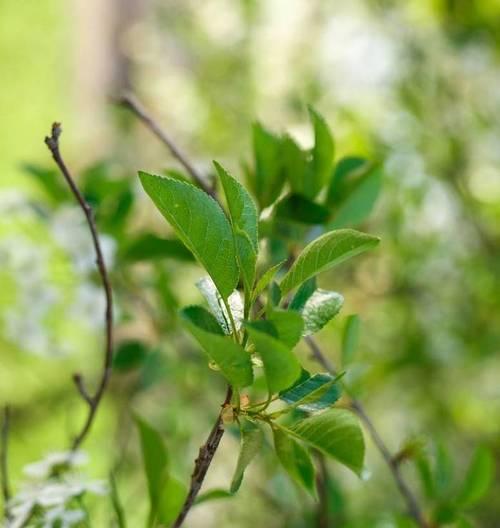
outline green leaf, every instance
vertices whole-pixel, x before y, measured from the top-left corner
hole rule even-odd
[[[356,180],[367,172],[371,166],[367,159],[358,157],[348,156],[341,159],[337,164],[333,172],[330,182],[326,202],[328,206],[337,206],[348,196],[352,182]]]
[[[240,450],[237,463],[230,487],[230,493],[234,494],[237,492],[241,484],[246,469],[260,450],[263,443],[263,432],[257,425],[247,420],[243,420],[240,427],[241,439]]]
[[[253,380],[253,374],[250,354],[244,350],[242,346],[234,342],[229,336],[225,336],[217,321],[213,315],[202,307],[198,306],[191,306],[181,310],[181,317],[188,330],[189,330],[205,351],[209,357],[218,367],[223,375],[234,388],[241,388],[252,384]]]
[[[150,504],[150,520],[154,519],[158,513],[162,489],[168,473],[169,457],[162,438],[158,432],[142,419],[136,416],[135,421],[138,428],[140,439],[141,449],[148,488]]]
[[[375,169],[363,177],[351,190],[349,196],[345,198],[334,215],[334,219],[330,226],[333,228],[338,228],[346,226],[355,226],[361,223],[371,214],[382,187],[382,173],[381,169]]]
[[[120,372],[125,372],[138,367],[144,362],[148,354],[148,347],[143,342],[136,340],[128,340],[120,343],[117,347],[113,356],[113,369]]]
[[[273,424],[272,428],[274,441],[275,450],[279,460],[284,468],[290,476],[296,483],[304,488],[315,497],[316,496],[315,475],[315,469],[310,456],[306,449],[280,428]]]
[[[340,397],[341,393],[341,389],[338,383],[338,377],[334,377],[330,374],[326,373],[320,373],[313,376],[285,391],[280,394],[280,399],[302,411],[309,412],[315,412],[332,406]]]
[[[348,316],[345,323],[342,339],[341,356],[342,360],[342,364],[344,367],[351,363],[358,345],[361,322],[359,316],[355,314]]]
[[[255,269],[258,251],[258,217],[257,208],[252,198],[245,188],[234,178],[218,163],[214,162],[215,167],[217,171],[223,187],[229,211],[235,237],[238,259],[244,282],[247,291],[250,292],[255,279]]]
[[[110,490],[110,497],[113,509],[115,516],[116,525],[120,528],[126,528],[126,518],[121,499],[120,499],[116,482],[115,476],[112,471],[109,478]]]
[[[364,441],[361,429],[355,415],[349,411],[342,409],[332,409],[309,417],[294,424],[287,430],[294,436],[335,459],[346,466],[359,475],[362,470],[365,450]]]
[[[151,233],[146,233],[141,235],[131,242],[125,249],[122,257],[129,261],[134,262],[157,259],[170,258],[181,261],[186,262],[194,261],[193,255],[179,239],[163,239]]]
[[[236,258],[236,248],[230,223],[217,202],[204,192],[192,185],[169,178],[163,178],[143,172],[138,172],[141,182],[145,190],[161,212],[172,226],[181,240],[195,256],[204,267],[212,278],[222,296],[226,299],[237,286],[239,271]]]
[[[329,128],[322,116],[311,107],[309,107],[309,111],[314,130],[315,142],[312,152],[312,157],[305,196],[309,198],[314,198],[327,182],[332,168],[334,155],[334,142]]]
[[[306,280],[298,289],[289,305],[289,309],[296,311],[301,312],[305,305],[307,301],[316,290],[317,288],[316,283],[316,279],[314,276],[313,278]]]
[[[225,489],[216,488],[218,489],[213,489],[203,493],[199,494],[194,504],[197,505],[210,501],[224,499],[233,497],[233,494]]]
[[[170,474],[163,485],[160,497],[158,511],[158,519],[162,526],[170,526],[173,521],[175,520],[180,512],[186,498],[188,491],[184,483],[172,476]]]
[[[270,394],[276,393],[291,386],[295,380],[299,377],[301,370],[300,364],[295,356],[288,346],[277,339],[268,334],[259,327],[253,323],[247,323],[246,327],[249,335],[256,348],[256,350],[262,359],[268,387]]]
[[[226,335],[232,334],[229,314],[221,296],[210,276],[200,278],[196,283],[196,286],[208,303],[209,308]],[[239,292],[236,290],[228,297],[227,301],[237,330],[241,328],[244,312],[243,303]]]
[[[273,325],[276,330],[279,340],[287,345],[292,350],[300,340],[303,332],[304,323],[302,317],[296,312],[278,309],[274,309],[268,317],[268,321]]]
[[[321,289],[317,289],[307,300],[301,312],[304,323],[303,336],[312,335],[322,329],[332,318],[336,316],[342,307],[344,302],[343,296],[336,292]]]
[[[277,264],[268,269],[264,273],[258,280],[255,286],[252,296],[253,301],[262,293],[271,282],[274,278],[276,274],[285,262],[285,259]]]
[[[54,204],[59,204],[69,200],[70,194],[69,189],[64,184],[64,180],[58,171],[54,169],[48,169],[32,164],[24,164],[21,168],[29,174],[29,175],[34,177],[46,194]]]
[[[460,507],[467,508],[474,505],[486,494],[490,487],[494,476],[494,459],[490,451],[484,447],[479,447],[476,451],[468,469],[460,491],[458,497],[458,502]]]
[[[325,271],[350,258],[376,246],[379,242],[378,238],[359,232],[349,229],[343,229],[326,233],[316,239],[306,246],[283,279],[280,285],[283,296],[284,295],[310,278],[321,272]]]
[[[293,194],[283,198],[276,204],[275,211],[276,217],[290,221],[311,225],[322,224],[328,221],[331,214],[330,210],[323,206],[314,202],[309,199],[297,194]]]
[[[282,156],[282,141],[280,137],[275,135],[266,129],[259,123],[253,124],[253,145],[255,160],[255,172],[252,179],[249,183],[262,209],[272,204],[280,194],[285,182],[285,173],[283,169]]]
[[[293,192],[302,195],[308,193],[305,189],[308,183],[306,178],[308,157],[308,153],[301,149],[292,137],[287,134],[285,134],[282,139],[282,158],[287,177]]]

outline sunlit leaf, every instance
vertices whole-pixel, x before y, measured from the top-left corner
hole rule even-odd
[[[343,229],[327,233],[319,237],[312,242],[304,249],[285,276],[280,284],[281,291],[284,295],[310,278],[321,272],[325,271],[350,258],[376,246],[379,242],[379,238],[349,229]]]
[[[140,171],[139,176],[145,190],[159,209],[175,230],[177,235],[204,267],[216,285],[221,295],[226,299],[236,287],[238,281],[239,273],[236,257],[236,251],[234,239],[230,223],[218,203],[207,194],[193,185],[169,178],[163,178]]]
[[[322,329],[332,318],[336,316],[342,307],[344,302],[343,296],[336,292],[321,289],[317,289],[307,300],[301,311],[302,318],[304,322],[303,336],[312,335]]]

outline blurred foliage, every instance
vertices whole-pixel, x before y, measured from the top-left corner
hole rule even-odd
[[[495,0],[365,0],[333,2],[302,0],[215,0],[179,2],[152,0],[131,24],[119,29],[120,57],[109,56],[110,64],[126,57],[128,79],[198,166],[211,173],[210,158],[222,159],[244,181],[253,162],[250,148],[258,133],[273,138],[274,148],[294,151],[294,143],[311,147],[313,138],[304,101],[319,109],[334,130],[338,178],[346,206],[330,218],[323,202],[313,195],[284,197],[279,206],[280,221],[260,226],[275,235],[268,248],[273,263],[282,260],[305,232],[317,235],[318,224],[360,226],[382,238],[381,248],[356,266],[341,268],[321,278],[319,286],[341,291],[346,303],[339,317],[323,329],[318,339],[336,365],[346,360],[348,383],[363,401],[392,449],[399,454],[404,473],[435,520],[455,526],[494,527],[498,524],[500,480],[490,473],[500,466],[500,323],[500,96],[500,4]],[[202,299],[193,285],[201,272],[139,191],[135,173],[139,167],[161,172],[169,162],[163,147],[125,112],[109,109],[78,125],[87,108],[79,100],[77,50],[82,43],[67,4],[55,0],[43,5],[33,2],[0,4],[0,61],[8,79],[0,89],[0,109],[6,133],[1,136],[0,253],[0,401],[13,404],[10,460],[14,486],[22,480],[21,466],[66,445],[84,415],[70,378],[75,370],[97,375],[100,358],[102,300],[85,225],[44,150],[42,139],[54,117],[64,119],[68,161],[79,169],[81,186],[97,213],[97,223],[104,236],[118,307],[118,339],[113,383],[88,443],[92,476],[104,478],[112,468],[130,527],[142,524],[148,509],[139,445],[130,408],[148,419],[168,442],[171,472],[187,483],[193,460],[212,423],[225,389],[192,342],[182,338],[176,308]],[[269,450],[247,472],[247,480],[236,497],[219,494],[192,510],[192,526],[314,526],[315,504],[286,479]],[[335,465],[328,465],[328,509],[336,527],[409,527],[400,497],[378,453],[368,444],[365,479],[360,481]],[[238,438],[227,434],[206,481],[205,490],[228,487]],[[112,509],[95,500],[96,512],[107,520]],[[314,225],[300,221],[314,213]],[[325,196],[328,206],[339,197]],[[359,313],[362,326],[349,315]]]

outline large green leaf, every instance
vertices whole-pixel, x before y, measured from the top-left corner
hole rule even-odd
[[[274,337],[265,332],[263,328],[253,323],[248,323],[246,327],[250,337],[256,348],[256,350],[262,359],[269,392],[272,394],[287,388],[299,377],[301,370],[300,364],[295,356],[288,346]]]
[[[310,106],[309,111],[314,130],[315,142],[312,152],[312,159],[310,163],[310,168],[307,178],[307,185],[304,195],[309,198],[314,198],[327,182],[332,168],[334,155],[334,142],[329,128],[323,117]]]
[[[225,336],[217,321],[213,315],[202,307],[198,306],[191,306],[181,310],[181,316],[184,323],[188,329],[206,352],[209,357],[218,367],[223,375],[233,387],[239,388],[251,385],[253,381],[253,374],[250,354],[244,350],[242,346],[234,342],[229,336]]]
[[[258,217],[257,208],[252,198],[245,188],[234,178],[218,163],[214,162],[217,171],[223,187],[235,236],[238,259],[247,291],[252,289],[255,278],[255,268],[258,251]]]
[[[315,478],[315,470],[309,454],[306,449],[279,427],[273,426],[272,430],[273,434],[275,450],[278,458],[286,471],[295,482],[306,489],[310,493],[314,496],[316,495]]]
[[[321,289],[317,289],[306,301],[301,313],[304,323],[303,336],[314,334],[320,330],[339,312],[343,305],[344,301],[343,296],[336,292]]]
[[[138,428],[144,467],[146,476],[150,503],[150,526],[158,514],[161,496],[163,487],[168,477],[168,471],[169,457],[163,440],[159,433],[143,420],[139,417],[135,417],[136,424]]]
[[[235,493],[237,492],[241,484],[246,469],[261,449],[263,442],[263,433],[259,426],[247,420],[243,420],[240,427],[241,439],[240,450],[237,463],[230,487],[230,492]]]
[[[341,392],[340,385],[337,383],[338,379],[327,373],[322,373],[314,375],[285,391],[280,394],[280,399],[301,410],[307,412],[315,412],[330,407],[340,398]]]
[[[140,179],[145,190],[161,212],[172,226],[181,240],[196,257],[212,278],[222,296],[226,298],[232,293],[238,282],[239,272],[236,256],[236,248],[230,223],[217,202],[204,192],[192,185],[170,178],[163,178],[143,172],[139,172]]]
[[[311,416],[294,424],[287,429],[291,434],[337,460],[359,475],[362,471],[365,449],[363,435],[357,419],[352,412],[342,409],[331,409],[322,413]]]
[[[376,246],[379,242],[379,238],[350,229],[343,229],[326,233],[307,245],[283,279],[280,286],[283,295],[301,284],[305,281],[321,272],[325,271],[350,258]]]
[[[483,447],[479,447],[476,452],[470,465],[458,496],[458,502],[460,507],[469,507],[475,504],[486,494],[490,487],[494,476],[494,459],[490,451]]]

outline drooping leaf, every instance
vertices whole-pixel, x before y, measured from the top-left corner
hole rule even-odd
[[[314,129],[315,142],[312,151],[312,159],[310,163],[310,168],[307,178],[307,185],[304,195],[309,198],[314,198],[327,183],[333,165],[334,151],[334,142],[329,128],[323,117],[311,107],[309,107],[310,118]]]
[[[258,280],[256,284],[253,292],[252,299],[255,300],[266,288],[271,282],[274,278],[276,274],[283,265],[285,261],[282,261],[268,269]]]
[[[241,438],[240,451],[230,487],[230,493],[234,494],[237,492],[241,484],[246,469],[261,449],[263,441],[263,433],[259,426],[247,420],[243,420],[240,427]]]
[[[319,237],[307,245],[285,276],[280,284],[281,291],[284,295],[301,284],[306,280],[350,258],[376,246],[379,242],[379,238],[349,229],[342,229],[327,233]]]
[[[321,289],[317,289],[307,300],[301,312],[304,323],[303,336],[314,334],[320,330],[339,312],[343,305],[344,300],[343,296],[336,292]]]
[[[163,487],[168,476],[168,470],[169,460],[168,453],[162,438],[158,432],[142,419],[136,416],[135,421],[139,432],[142,456],[147,482],[150,504],[150,524],[158,514],[161,496]]]
[[[217,171],[223,187],[235,236],[238,259],[243,278],[247,291],[252,289],[255,278],[255,268],[258,251],[258,217],[257,208],[252,198],[245,188],[235,179],[218,163],[214,162]]]
[[[208,272],[223,297],[227,298],[236,287],[239,275],[239,270],[237,265],[235,244],[230,223],[219,205],[206,193],[192,185],[169,178],[163,178],[140,171],[139,176],[143,187],[161,212],[172,226],[181,240],[195,256]]]
[[[208,303],[209,308],[226,335],[230,335],[232,332],[229,315],[223,300],[211,278],[207,276],[201,278],[196,282],[196,286]],[[237,330],[241,328],[244,312],[243,303],[239,292],[236,290],[228,297],[227,301]]]
[[[335,459],[346,466],[359,475],[362,471],[365,449],[362,431],[354,414],[344,409],[330,409],[319,414],[313,415],[290,426],[287,430],[296,437]]]
[[[279,340],[287,345],[291,349],[293,349],[300,339],[303,333],[304,323],[302,318],[299,313],[295,312],[278,309],[274,309],[270,314],[267,319],[276,329]]]
[[[322,205],[316,203],[309,199],[297,194],[293,194],[283,198],[276,204],[275,211],[276,217],[290,221],[313,225],[325,223],[330,219],[331,211]]]
[[[252,384],[253,380],[253,374],[250,354],[244,350],[242,346],[234,342],[229,336],[225,336],[217,321],[213,315],[202,307],[198,306],[191,306],[181,310],[181,317],[187,328],[199,343],[213,362],[217,365],[221,372],[231,385],[238,389]]]
[[[193,255],[179,239],[163,239],[151,233],[145,233],[135,239],[125,247],[122,257],[129,261],[134,262],[157,259],[168,258],[186,262],[194,261]]]
[[[262,359],[268,387],[270,394],[276,393],[290,386],[299,377],[301,370],[299,362],[287,345],[276,338],[266,333],[262,328],[252,323],[248,323],[246,326],[248,333],[255,346],[257,352]]]
[[[468,469],[460,491],[458,497],[458,503],[460,507],[467,508],[474,505],[486,494],[490,487],[494,476],[494,459],[491,453],[487,448],[479,447],[476,451]]]
[[[279,460],[286,471],[295,482],[304,488],[315,497],[316,496],[315,475],[315,469],[310,456],[306,449],[279,427],[272,427],[275,450]]]
[[[353,359],[358,343],[361,323],[358,314],[354,314],[347,317],[344,328],[342,339],[342,364],[344,367],[351,363]]]
[[[315,412],[330,407],[340,398],[341,392],[341,388],[338,379],[327,373],[316,374],[300,383],[281,393],[279,398],[302,411],[309,412]]]

